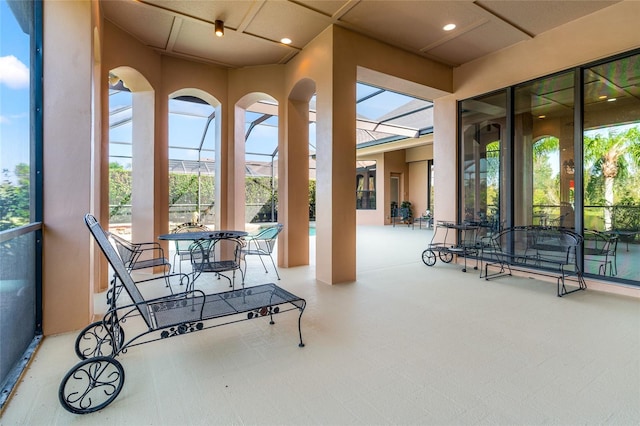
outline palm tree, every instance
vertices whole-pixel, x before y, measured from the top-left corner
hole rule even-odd
[[[557,174],[554,177],[552,162],[559,162],[559,139],[553,136],[546,136],[534,142],[532,146],[533,154],[533,168],[534,204],[553,205],[560,205],[560,187]]]
[[[591,177],[589,180],[585,179],[588,183],[587,189],[594,189],[601,184],[602,192],[601,192],[605,207],[604,212],[604,225],[606,230],[612,229],[613,207],[615,201],[614,196],[614,183],[616,179],[625,176],[630,162],[640,165],[640,128],[636,127],[621,133],[609,130],[608,135],[597,133],[593,137],[584,135],[584,156],[585,164],[592,164],[590,172]]]

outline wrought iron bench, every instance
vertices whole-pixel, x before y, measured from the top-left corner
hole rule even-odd
[[[515,269],[529,273],[555,277],[557,281],[557,296],[561,297],[570,293],[587,288],[580,268],[577,262],[577,249],[583,242],[582,237],[569,229],[561,228],[530,226],[506,228],[491,238],[488,244],[482,246],[480,254],[484,267],[480,275],[487,280],[506,275],[512,275],[512,270]],[[574,276],[578,286],[570,290],[567,289],[567,278]],[[498,268],[497,272],[489,273],[489,267]]]
[[[61,381],[58,394],[60,402],[65,409],[73,413],[84,414],[99,410],[110,404],[119,395],[124,383],[124,370],[121,363],[115,358],[135,346],[241,321],[269,316],[272,325],[274,315],[293,310],[299,310],[298,324],[299,346],[304,347],[301,332],[301,318],[306,305],[305,300],[273,284],[265,284],[241,289],[209,294],[191,288],[187,274],[172,274],[169,278],[177,278],[187,291],[177,292],[163,297],[145,299],[137,287],[125,265],[109,241],[106,233],[93,216],[85,215],[85,222],[113,269],[115,276],[109,291],[116,292],[115,281],[119,281],[130,297],[131,303],[119,305],[115,296],[109,297],[109,308],[101,321],[94,322],[81,331],[75,341],[75,352],[81,361],[69,370]],[[125,337],[125,326],[135,317],[143,320],[147,329],[131,337]],[[126,328],[129,333],[140,328]],[[165,275],[156,279],[165,279]]]

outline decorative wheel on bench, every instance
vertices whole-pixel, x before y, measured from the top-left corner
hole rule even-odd
[[[124,329],[118,327],[117,339],[118,341],[117,345],[114,345],[114,333],[107,330],[108,326],[102,321],[97,321],[84,328],[76,338],[75,345],[75,351],[78,357],[82,360],[99,356],[114,356],[118,349],[122,347],[124,342]]]
[[[99,356],[84,360],[74,366],[63,378],[59,390],[59,400],[65,409],[76,414],[85,414],[97,411],[109,405],[119,394],[124,384],[125,375],[124,370],[120,362],[113,358],[105,356]]]

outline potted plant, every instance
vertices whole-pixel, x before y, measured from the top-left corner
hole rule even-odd
[[[413,219],[412,204],[410,201],[401,201],[400,209],[401,213],[400,212],[402,222],[405,223],[411,223]]]

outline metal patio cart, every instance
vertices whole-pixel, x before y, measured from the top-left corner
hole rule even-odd
[[[476,257],[476,264],[473,268],[478,270],[477,257],[480,247],[478,240],[478,231],[481,227],[479,224],[467,222],[461,224],[445,221],[437,221],[431,241],[427,249],[422,252],[422,260],[428,266],[434,266],[438,257],[443,263],[450,263],[455,255],[464,257],[464,266],[462,270],[465,273],[467,269],[467,257]]]
[[[125,353],[132,347],[236,322],[268,316],[273,325],[273,315],[293,310],[299,310],[298,324],[299,346],[304,347],[301,334],[301,318],[306,305],[305,300],[273,284],[264,284],[241,289],[209,294],[193,289],[152,299],[145,299],[130,276],[123,262],[109,241],[106,233],[93,216],[85,215],[85,221],[114,271],[114,281],[120,281],[131,299],[131,304],[116,305],[117,297],[110,297],[110,306],[102,320],[92,323],[79,333],[75,343],[75,352],[81,361],[69,370],[60,383],[58,394],[60,402],[65,409],[73,413],[84,414],[100,410],[113,402],[123,388],[125,375],[122,364],[114,358]],[[189,289],[188,274],[172,274],[170,278],[176,278]],[[128,333],[139,331],[132,337],[125,337],[125,327]],[[116,286],[112,285],[108,291],[114,292]],[[147,326],[141,328],[140,320]]]

